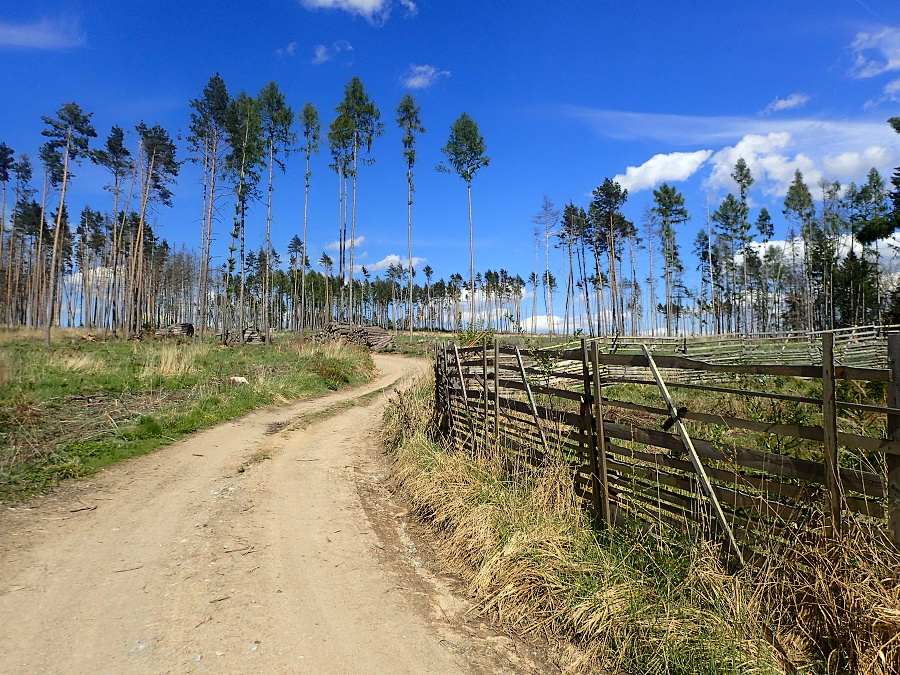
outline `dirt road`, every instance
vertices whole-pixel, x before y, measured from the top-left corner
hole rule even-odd
[[[365,387],[283,407],[266,409],[202,432],[155,453],[125,463],[31,503],[0,513],[0,673],[409,673],[532,672],[544,670],[529,649],[473,619],[465,602],[450,592],[451,580],[430,572],[409,535],[404,512],[383,485],[386,461],[378,446],[376,431],[385,396],[359,398],[424,368],[427,364],[394,356],[376,357],[380,377]],[[333,416],[308,417],[337,406],[342,408]]]

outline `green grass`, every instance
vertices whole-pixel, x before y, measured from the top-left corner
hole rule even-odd
[[[86,342],[65,334],[47,350],[37,340],[6,334],[0,335],[0,501],[16,501],[66,478],[89,474],[98,468],[151,451],[185,435],[241,415],[259,406],[289,401],[365,382],[374,369],[369,352],[352,347],[284,341],[270,347],[254,346],[221,348],[211,343],[133,342]],[[249,385],[230,386],[226,379],[232,375],[247,378]]]

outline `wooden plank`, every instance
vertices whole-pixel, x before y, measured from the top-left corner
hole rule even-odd
[[[533,392],[575,401],[581,401],[583,395],[579,392],[547,386],[532,384],[531,387]],[[522,391],[526,390],[524,383],[508,379],[500,379],[500,387]]]
[[[841,516],[843,492],[838,471],[839,464],[838,453],[837,410],[836,406],[834,354],[834,334],[827,333],[822,336],[823,351],[822,364],[823,407],[823,423],[822,427],[827,507],[829,518],[829,528],[832,535],[839,535],[841,531]]]
[[[495,337],[493,347],[493,367],[494,419],[494,430],[495,442],[499,435],[499,427],[500,423],[499,416],[499,406],[500,384],[499,373],[500,369],[499,354],[499,341]]]
[[[483,412],[483,447],[486,451],[489,441],[488,435],[489,423],[489,410],[488,412],[490,394],[488,384],[488,371],[487,367],[488,359],[488,339],[486,335],[483,340],[483,346],[481,362],[482,371],[481,376],[484,389]]]
[[[537,406],[538,415],[542,419],[577,427],[578,423],[578,415],[567,411],[559,410],[551,410],[541,406]],[[531,409],[527,403],[506,397],[501,396],[500,399],[501,406],[518,412],[531,413]]]
[[[677,356],[660,355],[654,357],[657,367],[722,373],[813,378],[821,378],[821,368],[811,365],[757,364],[718,364]],[[890,382],[891,374],[888,369],[858,368],[838,365],[835,369],[835,378],[842,379]],[[650,367],[645,355],[604,354],[601,361],[607,365],[614,365],[640,367]]]
[[[794,458],[739,446],[728,448],[733,456],[727,456],[712,443],[706,440],[693,438],[693,443],[699,455],[704,458],[717,460],[747,468],[824,484],[824,465],[813,461]],[[605,426],[607,435],[620,440],[627,440],[676,451],[683,449],[683,444],[678,436],[665,432],[626,425],[607,422]],[[841,468],[840,473],[845,489],[865,494],[876,495],[882,488],[882,478],[877,474]]]
[[[684,419],[734,428],[806,440],[824,442],[824,431],[822,427],[775,424],[753,421],[719,415],[693,412],[687,410],[680,415]],[[900,454],[900,444],[890,439],[880,439],[841,432],[837,432],[837,438],[840,445],[876,452],[885,452],[893,454]],[[602,400],[608,406],[664,416],[668,416],[668,410],[605,398]],[[821,405],[822,401],[816,401]]]
[[[821,490],[816,487],[803,486],[794,484],[782,483],[767,476],[748,475],[737,471],[728,471],[708,466],[706,469],[711,478],[740,487],[756,489],[764,494],[774,494],[780,497],[807,503],[814,503],[820,500]],[[609,452],[628,459],[688,472],[692,470],[690,463],[667,454],[642,452],[610,444],[608,448]],[[844,496],[847,509],[853,512],[879,517],[883,514],[883,508],[878,501]],[[883,497],[883,489],[874,497],[879,498]]]
[[[821,404],[821,399],[763,392],[756,391],[715,386],[668,382],[667,385],[672,388],[696,390],[747,396],[777,400],[782,400],[813,404]],[[650,380],[623,378],[607,378],[607,382],[611,384],[632,384],[655,385],[654,381]]]
[[[754,510],[766,515],[777,517],[786,522],[799,518],[807,514],[807,510],[785,503],[766,498],[762,495],[753,495],[730,487],[712,484],[712,488],[715,492],[719,500],[734,507]],[[609,460],[609,469],[620,473],[643,478],[652,482],[676,488],[690,492],[693,488],[693,482],[691,478],[666,472],[653,467],[628,464]]]
[[[582,429],[587,436],[586,448],[589,460],[588,465],[591,487],[592,503],[595,515],[604,526],[609,526],[608,499],[605,508],[600,492],[600,481],[597,455],[598,451],[597,446],[598,442],[597,423],[603,418],[596,415],[594,405],[595,396],[599,396],[599,387],[594,389],[587,355],[586,342],[583,338],[581,348],[584,397],[581,413],[583,421]]]

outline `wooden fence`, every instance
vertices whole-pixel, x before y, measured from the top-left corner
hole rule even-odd
[[[645,344],[640,353],[607,353],[597,339],[559,348],[532,350],[501,346],[498,342],[460,349],[451,343],[436,346],[436,408],[455,442],[473,452],[492,447],[533,465],[560,459],[572,467],[576,493],[587,502],[602,523],[616,524],[627,518],[651,528],[661,526],[722,540],[739,561],[756,558],[779,546],[827,536],[853,519],[884,528],[889,538],[900,545],[900,332],[885,336],[886,369],[836,364],[834,334],[825,332],[820,338],[821,358],[817,364],[712,363],[674,354],[654,354]]]

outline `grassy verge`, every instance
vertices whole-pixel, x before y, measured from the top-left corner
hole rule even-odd
[[[760,608],[741,580],[724,573],[713,550],[684,541],[659,542],[635,530],[623,529],[601,532],[592,528],[583,510],[576,506],[568,468],[561,465],[538,470],[520,466],[514,473],[493,458],[472,458],[436,443],[427,433],[432,392],[425,386],[400,394],[386,415],[385,435],[396,456],[395,477],[400,491],[442,536],[442,552],[449,569],[467,582],[471,595],[505,627],[518,633],[546,636],[562,646],[559,656],[571,673],[780,673],[776,651],[766,641]]]
[[[718,552],[705,543],[686,540],[673,532],[661,531],[662,538],[652,538],[636,528],[594,530],[572,492],[570,470],[565,466],[511,468],[493,457],[472,457],[441,444],[430,426],[433,392],[428,384],[398,394],[386,413],[385,438],[395,457],[395,479],[400,491],[440,536],[448,571],[463,577],[471,594],[495,619],[513,632],[545,636],[560,645],[559,658],[569,672],[692,674],[756,673],[887,674],[900,671],[900,553],[882,543],[879,533],[852,522],[839,539],[811,539],[793,549],[773,551],[766,568],[752,567],[731,574],[720,565]]]
[[[210,343],[134,342],[89,343],[62,332],[49,351],[28,335],[4,333],[0,334],[0,501],[15,501],[65,478],[87,475],[98,468],[152,450],[195,431],[241,415],[261,405],[281,403],[366,381],[374,370],[369,352],[338,344],[321,345],[285,341],[270,347],[253,346],[225,348]],[[233,376],[246,378],[247,384],[231,385],[227,379]]]

